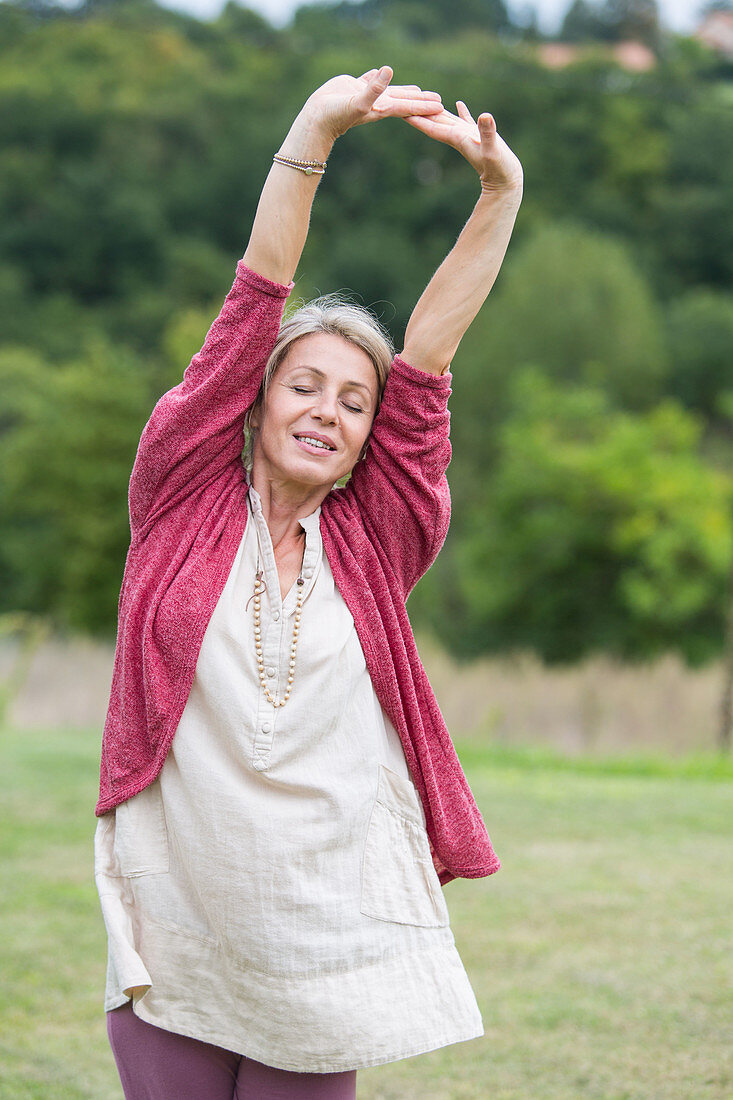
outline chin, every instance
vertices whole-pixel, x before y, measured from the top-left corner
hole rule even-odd
[[[344,454],[338,455],[339,461],[311,458],[307,455],[295,454],[283,454],[284,448],[269,459],[266,451],[256,447],[253,459],[253,474],[255,468],[269,479],[275,481],[299,484],[310,489],[324,486],[329,489],[344,477],[350,473],[359,456],[354,457],[354,463],[347,465]]]
[[[289,468],[278,468],[272,471],[276,478],[301,484],[310,488],[328,485],[329,488],[348,473],[350,469],[345,470],[340,466],[332,466],[326,470],[325,464],[319,469],[307,463],[295,465]]]

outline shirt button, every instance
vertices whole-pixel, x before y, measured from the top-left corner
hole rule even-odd
[[[271,678],[275,676],[277,670],[273,667],[269,667],[267,670],[267,676]]]
[[[271,724],[268,722],[264,722],[262,726],[262,729],[263,733],[269,733],[271,730]]]
[[[279,611],[275,610],[277,611],[274,611],[272,617],[275,622],[279,621],[280,615]]]
[[[309,579],[312,575],[312,569],[308,568],[303,570],[303,574],[302,574],[305,579]]]

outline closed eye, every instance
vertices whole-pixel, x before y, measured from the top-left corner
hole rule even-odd
[[[302,386],[294,385],[291,388],[296,392],[300,394],[310,394],[314,392],[314,389]],[[355,413],[363,413],[364,410],[360,407],[351,405],[347,402],[343,402],[345,408]]]

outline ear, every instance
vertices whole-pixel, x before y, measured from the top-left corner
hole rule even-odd
[[[247,420],[248,427],[252,430],[256,431],[260,429],[263,406],[262,394],[258,394],[250,410]]]

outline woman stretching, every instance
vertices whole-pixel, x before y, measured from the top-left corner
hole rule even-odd
[[[310,96],[283,143],[264,186],[247,248],[220,314],[176,387],[160,398],[142,434],[129,485],[131,538],[120,597],[117,650],[102,752],[94,867],[109,940],[105,1007],[108,1032],[127,1100],[329,1100],[355,1098],[357,1071],[483,1035],[482,1017],[454,942],[441,887],[456,877],[485,877],[500,867],[417,654],[405,607],[406,596],[435,559],[449,528],[449,367],[462,336],[492,287],[507,247],[522,195],[522,166],[497,133],[492,116],[445,111],[436,93],[390,85],[392,71],[386,66],[358,77],[336,76]],[[327,296],[280,320],[307,234],[311,205],[334,140],[353,126],[393,115],[461,152],[480,176],[480,195],[467,224],[415,307],[398,356],[378,322],[363,308]]]

